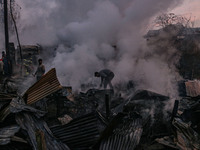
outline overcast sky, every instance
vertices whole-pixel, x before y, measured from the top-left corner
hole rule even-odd
[[[182,0],[183,3],[178,5],[177,5],[175,9],[169,9],[169,12],[175,13],[177,15],[184,15],[188,17],[191,17],[191,20],[195,22],[194,25],[194,27],[200,27],[200,9],[199,11],[200,4],[200,0]],[[23,14],[22,16],[22,20],[18,21],[18,28],[20,28],[21,24],[20,26],[19,24],[26,22],[32,22],[30,21],[31,19],[33,23],[34,21],[35,16],[43,12],[39,11],[35,11],[36,7],[36,6],[25,9],[23,5],[26,1],[24,0],[18,0],[16,1],[22,8],[21,13],[25,12],[24,11],[25,10],[29,10],[29,13],[26,12],[27,13]],[[0,36],[0,48],[1,50],[4,46],[4,38],[3,34],[1,35]],[[53,8],[51,8],[56,1],[54,0],[50,0],[48,3],[53,5],[47,5],[47,9],[46,7],[45,10],[50,9],[50,10]],[[65,18],[69,18],[69,16],[71,16],[77,13],[77,12],[73,10],[73,14],[67,13],[66,12],[67,17]],[[124,4],[124,6],[127,1],[132,1],[130,0],[124,0],[120,5],[120,6]],[[41,19],[45,14],[46,16],[48,15],[44,13],[41,15]],[[77,8],[84,7],[79,5],[78,5]],[[37,0],[37,1],[41,3],[41,0]],[[151,29],[151,24],[149,29],[148,27],[147,30],[150,29]],[[49,36],[49,38],[52,37],[52,38],[55,36]],[[35,30],[33,33],[37,33],[38,34]],[[33,16],[31,17],[25,17],[28,16]],[[146,10],[144,9],[143,11],[145,12]],[[81,16],[79,17],[85,17],[83,16],[79,15]],[[86,6],[83,8],[87,8]],[[14,40],[11,38],[10,36],[11,40]],[[165,2],[168,1],[168,0],[165,1]],[[24,17],[26,18],[24,19],[23,19]],[[27,34],[30,35],[30,33]],[[36,44],[38,42],[37,40]],[[120,0],[115,0],[118,1]],[[69,9],[68,7],[67,10]],[[72,21],[74,20],[69,20]],[[22,36],[21,33],[20,35]],[[29,40],[31,39],[26,39]],[[92,0],[91,2],[93,2]],[[164,1],[162,2],[164,3]],[[59,28],[58,26],[57,28]],[[50,3],[51,2],[53,3]],[[3,29],[2,30],[3,32]]]

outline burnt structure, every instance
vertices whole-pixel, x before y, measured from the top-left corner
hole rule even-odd
[[[177,51],[172,54],[174,55],[169,57],[169,60],[178,59],[179,61],[175,64],[177,69],[178,69],[181,76],[186,79],[199,79],[200,77],[200,49],[199,45],[200,39],[200,28],[193,28],[185,27],[181,25],[170,25],[158,30],[151,30],[143,37],[147,39],[147,44],[151,47],[152,47],[156,49],[162,49],[167,51],[167,49],[171,49],[175,48]]]

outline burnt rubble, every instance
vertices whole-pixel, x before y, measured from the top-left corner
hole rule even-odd
[[[200,111],[200,97],[198,94],[199,90],[196,81],[187,81],[182,83],[185,94],[179,100],[175,100],[173,110],[165,110],[166,103],[172,102],[169,97],[147,90],[137,90],[129,89],[127,93],[122,96],[118,92],[117,94],[112,90],[108,90],[90,89],[85,92],[81,92],[73,95],[71,87],[65,87],[61,86],[57,78],[55,69],[52,69],[40,80],[32,86],[21,96],[12,91],[4,90],[10,87],[6,85],[4,89],[0,94],[0,141],[1,149],[18,150],[28,150],[32,149],[37,150],[89,150],[118,150],[126,149],[133,150],[165,150],[184,149],[196,150],[200,149],[200,123],[199,119]],[[12,84],[18,84],[14,82]]]

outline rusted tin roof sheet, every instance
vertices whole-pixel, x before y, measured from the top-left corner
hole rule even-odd
[[[199,95],[200,95],[200,81],[196,80],[194,81],[189,81],[185,82],[186,90],[187,97],[188,96],[195,97]]]
[[[38,81],[26,91],[23,97],[27,103],[28,104],[32,104],[49,95],[57,91],[62,88],[62,87],[59,82],[56,75],[56,72],[55,67],[48,72]]]
[[[139,144],[140,140],[143,130],[142,126],[141,119],[137,119],[130,122],[128,122],[122,126],[114,130],[112,135],[106,139],[104,139],[101,143],[99,150],[121,150],[123,149],[134,150],[137,145]]]

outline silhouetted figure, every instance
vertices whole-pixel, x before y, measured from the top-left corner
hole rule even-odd
[[[37,69],[34,75],[35,76],[36,74],[36,77],[37,81],[41,79],[40,78],[44,75],[45,71],[45,67],[42,63],[42,59],[39,59],[38,62],[39,64]]]
[[[4,76],[8,77],[9,76],[10,76],[9,64],[8,60],[4,51],[3,50],[2,55],[3,68],[3,72]]]
[[[110,88],[110,89],[114,89],[113,88],[111,81],[114,77],[114,73],[108,69],[104,69],[98,72],[95,72],[95,77],[101,77],[101,81],[100,86],[101,88],[103,84],[104,88],[105,89],[106,89],[108,84],[109,84]]]

